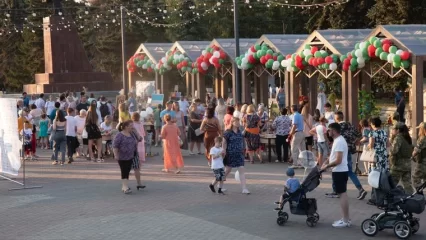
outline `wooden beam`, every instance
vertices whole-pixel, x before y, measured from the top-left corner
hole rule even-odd
[[[161,78],[159,73],[156,71],[155,72],[155,88],[157,93],[159,89],[161,92],[161,83],[160,78]]]
[[[197,80],[196,78],[197,83],[197,87],[198,97],[199,98],[204,102],[206,95],[205,78],[204,74],[198,73],[197,76]]]
[[[220,98],[219,97],[221,94],[221,87],[220,78],[222,77],[220,77],[218,69],[215,69],[214,72],[214,92],[216,96],[216,98]]]
[[[186,89],[185,87],[186,93],[185,91],[185,96],[187,96],[190,92],[191,86],[190,88],[191,80],[191,74],[188,72],[186,72],[185,80],[186,84]],[[183,93],[182,94],[183,96]]]
[[[290,75],[291,73],[287,71],[285,71],[284,74],[284,84],[285,100],[285,106],[289,106],[291,102],[290,85]]]
[[[225,101],[228,97],[228,88],[229,90],[228,76],[223,76],[225,77],[221,77],[220,81],[221,89],[221,94],[220,92],[221,97],[225,99]]]
[[[348,90],[349,86],[348,85],[350,76],[352,76],[350,72],[348,71],[342,71],[342,108],[342,112],[346,115],[349,111],[348,104],[349,106],[348,99]],[[333,106],[332,106],[333,108],[335,107]],[[347,115],[346,117],[348,117]],[[327,101],[328,103],[328,100]]]
[[[290,84],[289,82],[290,87],[289,89],[290,95],[290,99],[289,106],[296,104],[296,105],[300,104],[298,103],[299,91],[299,79],[300,74],[296,78],[296,72],[290,72]]]
[[[197,89],[196,80],[196,76],[195,74],[191,74],[191,97],[193,98],[197,97],[195,96],[195,92]]]
[[[236,98],[237,97],[236,88],[236,84],[237,78],[236,80],[236,75],[235,70],[240,71],[239,69],[236,69],[235,63],[232,63],[232,99],[233,99],[235,104],[239,102],[238,101]],[[246,74],[245,71],[241,71],[241,77],[242,76],[244,76]]]
[[[349,73],[348,83],[348,87],[347,92],[348,90],[348,96],[347,100],[348,100],[347,112],[345,112],[344,111],[345,119],[353,125],[357,127],[359,122],[358,115],[358,95],[359,77],[359,73],[358,75],[354,77],[352,72]]]
[[[314,74],[309,80],[308,87],[309,85],[308,94],[309,102],[309,106],[310,114],[312,114],[313,115],[315,110],[317,106],[318,85],[318,74]]]
[[[268,77],[269,77],[268,73],[265,72],[260,76],[259,81],[259,86],[260,98],[258,101],[258,103],[262,103],[266,106],[268,104],[269,94],[269,90]]]
[[[413,98],[412,107],[411,105],[412,113],[411,126],[416,127],[423,121],[424,117],[424,110],[423,93],[424,65],[424,61],[423,57],[413,57],[412,72],[412,88]],[[416,139],[417,135],[413,133],[413,138]]]
[[[242,99],[241,99],[243,103],[249,103],[251,102],[251,98],[250,93],[251,92],[250,85],[250,77],[248,77],[246,72],[245,70],[241,70],[241,81]]]

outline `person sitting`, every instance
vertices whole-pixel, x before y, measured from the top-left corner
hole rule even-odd
[[[300,181],[296,178],[295,177],[295,173],[293,168],[288,168],[286,174],[289,178],[284,186],[284,193],[281,197],[279,202],[274,202],[280,206],[274,210],[276,210],[278,211],[282,209],[283,200],[291,196],[290,195],[298,190],[300,186]]]

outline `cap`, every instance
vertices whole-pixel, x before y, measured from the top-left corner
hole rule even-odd
[[[416,127],[417,129],[422,128],[426,128],[426,122],[422,122],[419,124],[420,125]]]
[[[292,168],[288,168],[286,172],[286,175],[290,177],[294,176],[295,174],[294,169]]]

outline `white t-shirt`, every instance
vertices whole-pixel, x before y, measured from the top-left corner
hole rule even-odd
[[[343,152],[342,160],[341,164],[340,164],[336,166],[332,169],[332,172],[347,172],[348,170],[348,164],[347,160],[348,156],[348,148],[347,143],[343,136],[340,136],[335,139],[334,139],[333,143],[329,160],[329,163],[336,161],[337,157],[337,152]]]
[[[38,109],[43,109],[45,107],[45,103],[44,99],[40,98],[39,98],[35,101],[35,105],[36,105]]]
[[[328,124],[334,123],[335,122],[334,117],[334,112],[330,111],[331,112],[326,112],[324,113],[324,117],[328,120]]]
[[[212,158],[212,162],[211,169],[217,169],[224,168],[223,159],[221,155],[217,158]],[[210,150],[210,155],[214,155],[221,154],[223,150],[222,148],[212,147]]]
[[[187,116],[189,104],[188,101],[184,100],[184,101],[179,100],[178,102],[179,104],[180,112],[181,110],[184,114],[184,116]]]
[[[81,118],[80,116],[76,116],[73,118],[75,118],[77,129],[78,134],[82,134],[83,132],[84,127],[85,129],[85,124],[86,118]]]
[[[233,114],[233,117],[238,118],[240,117],[241,113],[240,111],[236,110],[235,110]]]
[[[66,136],[76,137],[76,133],[75,128],[76,130],[77,123],[76,119],[72,116],[67,116],[65,117],[67,121],[66,122]]]
[[[325,139],[326,130],[325,126],[324,126],[320,124],[315,127],[317,136],[317,142],[323,142],[327,141]]]
[[[47,101],[45,105],[46,111],[47,116],[49,116],[55,108],[55,102],[53,101]]]
[[[103,123],[101,123],[100,127],[102,131],[111,131],[112,129],[112,125],[111,123],[108,127],[104,121]]]

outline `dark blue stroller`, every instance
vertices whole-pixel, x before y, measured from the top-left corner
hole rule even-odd
[[[310,227],[315,227],[320,218],[319,214],[317,212],[317,204],[315,198],[307,198],[305,193],[311,192],[319,186],[321,178],[322,171],[320,171],[318,167],[314,167],[302,183],[299,188],[299,189],[292,193],[285,192],[283,196],[282,202],[276,202],[276,204],[279,204],[278,212],[277,225],[283,226],[287,222],[289,217],[288,213],[284,212],[283,209],[286,203],[288,202],[290,207],[290,212],[295,215],[306,215],[307,217],[306,224]]]

